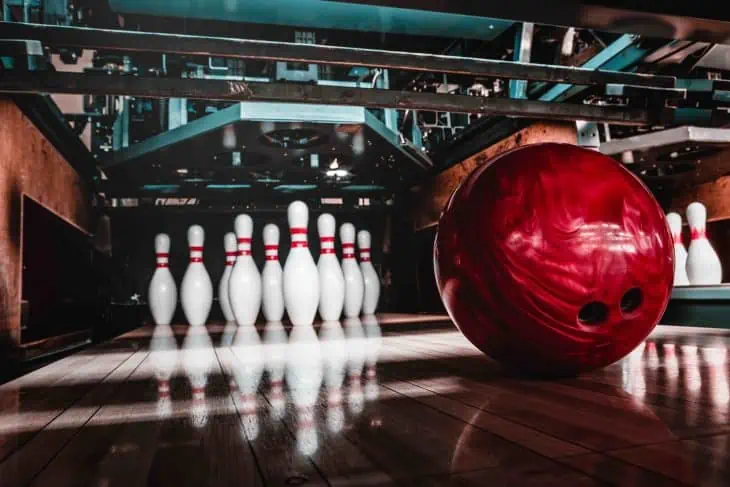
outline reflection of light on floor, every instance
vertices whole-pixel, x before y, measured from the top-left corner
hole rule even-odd
[[[657,350],[656,343],[652,341],[653,342],[647,342],[646,349],[647,347],[647,364],[649,369],[654,370],[658,368],[660,363]]]
[[[685,387],[692,397],[696,397],[701,389],[702,387],[702,379],[700,371],[700,366],[698,358],[698,347],[695,345],[681,345],[680,349],[682,353],[682,368],[684,371],[684,377]]]
[[[0,386],[0,393],[24,389],[52,387],[60,380],[69,380],[69,371],[62,366],[62,360]],[[270,342],[262,344],[261,353],[267,357],[266,366],[269,374],[282,378],[285,361],[286,343],[280,343],[273,337]],[[472,347],[458,331],[410,334],[390,336],[376,339],[384,345],[388,345],[409,342],[415,336],[426,341],[437,338],[441,340],[452,338],[461,346]],[[121,377],[107,377],[108,372],[102,366],[97,369],[91,368],[84,369],[83,373],[73,377],[73,385],[98,384],[102,379],[108,384],[122,383],[128,379]],[[176,365],[175,361],[181,358],[179,350],[153,350],[151,347],[150,352],[155,352],[155,356],[150,358],[160,364],[157,372],[162,378],[168,376]],[[404,350],[403,353],[380,353],[376,358],[378,363],[395,363],[408,361],[415,357],[423,358],[423,354],[416,350],[412,351]],[[101,350],[97,352],[90,351],[83,354],[89,360],[103,360],[111,362],[121,362],[129,356],[129,352],[119,353]],[[459,354],[461,356],[478,356],[482,353],[474,348]],[[210,346],[207,351],[218,351],[228,347],[222,345]],[[286,332],[282,326],[280,331],[286,338]],[[454,356],[453,351],[442,356]],[[211,362],[205,360],[205,354],[203,360],[204,365]],[[368,353],[365,346],[361,353]]]
[[[387,314],[378,314],[377,318],[380,325],[406,323],[415,323],[440,322],[450,322],[450,317],[446,314],[442,315],[426,314],[428,315],[414,314],[405,314],[389,313]]]
[[[646,394],[646,385],[644,372],[643,357],[647,344],[643,342],[634,350],[621,362],[622,374],[622,388],[638,400],[644,398]],[[649,350],[653,350],[656,355],[656,349],[653,342],[649,342],[648,345]]]
[[[674,343],[663,343],[662,347],[664,355],[664,361],[666,373],[667,377],[676,383],[676,379],[678,378],[679,374],[679,362],[678,358],[676,354],[676,347]]]
[[[248,329],[236,336],[229,327],[210,334],[201,329],[175,328],[177,339],[184,344],[178,349],[171,330],[160,328],[151,343],[149,359],[129,377],[122,374],[107,376],[109,367],[97,367],[127,360],[131,352],[118,353],[101,350],[84,353],[84,360],[94,361],[83,369],[55,368],[42,369],[1,387],[0,391],[12,392],[35,388],[62,388],[90,383],[149,382],[160,397],[156,401],[103,404],[80,403],[64,411],[59,409],[0,414],[0,434],[5,435],[31,431],[80,428],[93,416],[95,425],[152,422],[162,419],[186,419],[193,425],[210,427],[212,417],[224,415],[240,417],[241,432],[250,442],[264,439],[262,418],[283,419],[290,413],[297,414],[289,421],[302,452],[312,453],[318,449],[318,435],[337,434],[373,400],[383,401],[456,394],[469,391],[471,386],[435,363],[429,370],[438,375],[419,382],[420,386],[398,380],[384,382],[377,374],[383,364],[409,362],[416,364],[441,358],[478,357],[483,355],[455,329],[390,330],[383,336],[378,325],[364,318],[291,333],[280,324],[268,324],[261,330]],[[691,327],[672,335],[679,327],[659,327],[657,331],[621,362],[622,388],[640,401],[647,393],[647,385],[665,387],[669,397],[705,394],[714,406],[715,422],[724,421],[730,402],[725,337],[714,346],[683,345],[681,335],[686,333],[688,341],[702,333]],[[220,374],[224,374],[225,394],[212,394],[212,383],[221,384]],[[680,386],[688,389],[677,394],[670,392]],[[217,336],[222,343],[214,344],[209,336]],[[721,336],[725,331],[711,330],[712,335]],[[421,322],[420,316],[402,318]]]
[[[118,353],[101,350],[97,353],[89,351],[82,353],[86,359],[80,364],[74,366],[71,373],[65,364],[74,363],[78,357],[72,356],[44,367],[0,386],[0,393],[4,393],[19,390],[54,386],[58,381],[72,379],[73,384],[78,385],[97,383],[104,379],[107,383],[122,382],[122,380],[106,378],[109,372],[103,365],[104,361],[110,363],[114,362],[119,363],[130,356],[130,352]],[[87,365],[96,365],[93,369]],[[84,367],[83,372],[80,368]]]
[[[170,398],[166,398],[162,406],[159,401],[139,402],[131,402],[124,404],[103,405],[104,417],[96,419],[95,424],[103,426],[116,424],[154,421],[160,419],[160,407],[164,412],[164,417],[173,419],[189,417],[194,409],[202,406],[192,398],[176,398],[174,394]],[[94,414],[99,408],[98,404],[86,407],[74,406],[66,410],[69,414],[64,416],[60,416],[49,424],[49,418],[60,414],[63,410],[49,410],[44,414],[38,414],[38,411],[4,414],[0,414],[0,434],[5,435],[33,431],[46,427],[46,429],[58,429],[77,428],[86,423],[86,419]],[[218,397],[207,396],[204,400],[205,413],[209,422],[211,417],[230,414],[238,414],[242,412],[232,404],[229,395]],[[429,389],[442,393],[456,393],[469,390],[460,385],[456,377],[429,378]],[[413,386],[415,391],[408,396],[432,396],[434,392]],[[380,382],[380,386],[397,388],[409,384],[397,381]],[[380,397],[380,399],[401,399],[398,394],[394,393]],[[291,398],[290,393],[284,396]]]
[[[703,335],[730,337],[730,331],[724,329],[712,328],[708,327],[690,326],[662,325],[657,325],[650,335],[650,339],[658,340],[665,337],[669,337],[672,339],[676,339],[681,336],[687,336],[692,338]]]
[[[728,384],[727,363],[727,348],[723,347],[703,347],[701,351],[703,358],[709,369],[710,391],[710,398],[718,410],[716,420],[722,420],[727,413],[730,400],[730,385]]]

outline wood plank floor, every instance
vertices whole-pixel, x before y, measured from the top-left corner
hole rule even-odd
[[[265,324],[255,329],[215,324],[204,327],[144,327],[61,360],[0,386],[0,486],[39,486],[335,486],[596,486],[725,486],[730,485],[730,391],[728,351],[730,331],[661,326],[627,358],[605,369],[563,381],[537,381],[515,378],[477,351],[442,315],[385,315],[293,329],[280,324]]]

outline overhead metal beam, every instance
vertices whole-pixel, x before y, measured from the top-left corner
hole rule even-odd
[[[290,191],[283,191],[275,189],[277,184],[265,185],[260,183],[252,182],[248,188],[211,189],[206,183],[200,184],[184,183],[180,184],[170,183],[170,189],[146,189],[143,184],[136,185],[127,181],[118,184],[112,180],[98,181],[97,191],[104,194],[106,198],[205,198],[213,200],[226,200],[230,198],[257,200],[285,200],[292,195],[327,197],[378,197],[394,193],[394,188],[384,186],[380,189],[367,189],[352,191],[334,185],[320,184],[310,189]],[[217,184],[219,188],[226,184]],[[280,183],[286,185],[291,183]]]
[[[553,25],[591,29],[609,32],[637,34],[655,38],[691,40],[725,44],[730,43],[730,22],[724,10],[719,8],[716,2],[694,2],[690,1],[658,2],[651,0],[640,0],[613,2],[602,0],[519,0],[480,2],[469,0],[442,0],[425,2],[421,0],[337,0],[337,3],[358,3],[409,9],[419,9],[456,14],[486,17]]]
[[[334,109],[322,110],[315,106],[307,105],[307,110],[302,110],[302,105],[285,104],[237,103],[230,106],[199,118],[178,127],[150,137],[126,148],[114,152],[112,159],[104,164],[102,168],[107,169],[171,147],[182,142],[242,121],[273,122],[295,122],[341,124],[362,124],[366,122],[365,110],[359,107],[338,107]]]
[[[628,151],[647,151],[655,149],[665,149],[686,144],[691,144],[697,146],[730,147],[730,128],[721,128],[686,126],[681,126],[673,128],[647,133],[620,139],[615,139],[601,144],[600,152],[607,155],[618,155]]]
[[[607,83],[626,84],[642,86],[673,87],[675,78],[668,76],[589,69],[577,67],[536,64],[509,61],[418,53],[389,51],[309,44],[301,44],[242,39],[129,31],[0,22],[0,39],[33,39],[52,46],[121,51],[155,52],[194,55],[351,66],[361,66],[399,70],[455,74],[586,85],[602,85]]]
[[[614,70],[623,70],[632,67],[649,53],[651,49],[641,45],[639,37],[634,35],[623,35],[610,44],[584,64],[581,68],[598,71],[603,69]],[[544,101],[563,101],[584,91],[587,87],[568,83],[559,83],[538,98]],[[673,88],[675,84],[664,87],[665,88]]]
[[[327,212],[335,215],[342,214],[350,218],[353,212],[361,212],[371,215],[378,212],[386,212],[391,210],[390,206],[379,201],[371,196],[370,205],[360,206],[353,201],[342,205],[328,205],[320,203],[323,194],[316,192],[309,194],[296,193],[280,193],[279,198],[263,203],[263,196],[256,195],[246,199],[257,204],[241,204],[242,195],[239,193],[235,195],[236,204],[232,205],[230,200],[209,201],[201,199],[200,204],[180,205],[147,204],[138,206],[110,206],[105,208],[105,213],[122,218],[126,216],[137,219],[140,213],[144,212],[145,217],[153,217],[168,216],[178,214],[189,217],[193,214],[235,215],[244,210],[247,214],[262,216],[287,213],[287,209],[293,197],[305,201],[311,212]],[[172,195],[162,195],[155,198],[162,200],[167,199],[188,198]]]
[[[226,101],[285,102],[311,104],[358,106],[369,108],[388,108],[424,110],[457,113],[489,114],[550,120],[581,120],[640,126],[659,123],[658,114],[642,109],[575,104],[443,94],[301,84],[255,83],[242,81],[166,78],[146,78],[133,76],[88,74],[64,72],[38,72],[32,73],[6,72],[0,78],[0,93],[54,93],[134,96],[146,98],[159,98],[180,97]]]

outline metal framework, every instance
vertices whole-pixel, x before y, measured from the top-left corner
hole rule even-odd
[[[600,146],[600,152],[607,155],[619,155],[625,152],[642,151],[648,151],[660,149],[666,151],[675,147],[681,147],[686,145],[699,146],[726,147],[730,146],[730,128],[720,128],[685,126],[673,128],[634,136],[624,139],[618,139],[605,142]]]
[[[438,12],[514,20],[543,24],[582,28],[621,33],[629,33],[664,39],[685,39],[717,43],[730,43],[730,23],[724,10],[717,8],[717,2],[692,2],[688,1],[658,2],[650,0],[619,1],[593,0],[518,0],[487,2],[477,2],[470,0],[429,1],[415,0],[337,0],[341,2],[368,4],[407,9],[423,9]]]
[[[0,39],[33,39],[52,46],[121,51],[154,52],[179,54],[338,65],[479,76],[583,85],[603,85],[609,83],[670,88],[675,86],[675,77],[576,67],[550,65],[487,59],[342,47],[310,44],[301,44],[229,38],[144,32],[0,22]]]
[[[358,106],[369,108],[387,108],[425,110],[456,113],[486,114],[568,121],[580,120],[639,126],[662,124],[663,111],[619,107],[561,103],[525,100],[375,89],[299,84],[265,83],[223,80],[164,78],[148,78],[126,75],[83,74],[64,72],[10,72],[0,75],[0,92],[9,93],[43,94],[52,93],[132,96],[152,98],[177,97],[226,101],[274,102]]]

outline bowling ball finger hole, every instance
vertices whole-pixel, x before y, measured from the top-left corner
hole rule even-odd
[[[633,312],[637,310],[641,305],[643,301],[643,294],[639,288],[632,288],[625,293],[622,298],[620,304],[621,310],[624,314],[628,314]]]
[[[578,315],[578,319],[581,324],[588,325],[598,325],[606,321],[608,314],[608,306],[601,302],[595,301],[586,304],[581,308]]]

